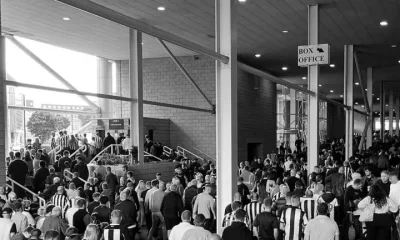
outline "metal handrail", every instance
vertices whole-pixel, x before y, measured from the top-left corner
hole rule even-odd
[[[167,154],[169,157],[171,155],[173,150],[170,148],[166,146],[163,146],[163,152]]]
[[[145,151],[144,152],[144,157],[152,157],[160,161],[164,161],[163,160]]]
[[[41,207],[45,207],[46,205],[46,201],[41,197],[37,194],[33,192],[24,186],[14,180],[9,177],[6,177],[6,180],[11,182],[11,186],[7,184],[7,186],[11,188],[14,192],[14,185],[16,185],[22,188],[23,189],[27,192],[31,194],[39,199],[39,206]]]
[[[208,157],[213,160],[216,161],[216,159],[208,154],[194,147],[194,149]]]
[[[188,153],[195,157],[199,160],[204,160],[203,158],[186,149],[180,146],[177,146],[177,151],[183,155],[185,157],[186,157],[186,153]]]
[[[98,153],[91,161],[92,162],[101,156],[101,154],[105,152],[105,151],[111,147],[118,146],[123,146],[120,144],[112,144],[108,146]],[[112,151],[113,153],[113,149],[112,147]]]
[[[60,146],[58,145],[50,151],[48,153],[49,155],[53,153],[54,151],[56,153],[58,148],[60,148]]]
[[[72,176],[73,176],[73,173],[72,172],[68,170],[64,170],[63,174],[65,178],[66,178],[70,180],[72,180],[73,177],[68,176],[68,174]],[[83,179],[84,178],[78,177],[78,179],[79,179],[83,182],[85,183],[83,184],[89,183],[88,181]]]
[[[87,147],[88,146],[84,145],[80,147],[76,150],[76,151],[71,154],[70,157],[72,157],[78,153],[80,151],[78,150],[83,150],[84,153],[87,149]]]

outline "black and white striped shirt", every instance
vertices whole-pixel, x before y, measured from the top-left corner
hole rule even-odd
[[[62,211],[62,215],[64,218],[64,215],[69,206],[69,202],[68,198],[64,195],[62,194],[58,194],[58,193],[51,197],[51,202],[54,206],[59,207],[60,207]]]
[[[97,149],[101,149],[102,147],[102,141],[101,137],[97,136],[95,136],[95,140],[94,141],[96,150]]]
[[[283,196],[281,192],[276,193],[272,198],[272,201],[273,203],[277,201],[275,200],[277,200]]]
[[[309,220],[314,219],[317,215],[317,205],[318,205],[316,201],[315,200],[311,198],[306,198],[301,204],[301,210],[306,213],[307,219]]]
[[[125,238],[122,230],[120,225],[112,224],[108,226],[104,229],[103,238],[105,240],[124,240]]]
[[[58,139],[58,144],[61,148],[62,149],[66,148],[67,146],[67,142],[65,136],[60,136]]]
[[[303,235],[303,229],[305,225],[307,225],[308,222],[306,214],[298,208],[293,207],[289,207],[283,211],[280,220],[280,222],[285,224],[284,231],[285,236],[284,239],[287,240],[301,240]]]
[[[263,208],[263,205],[257,201],[253,201],[245,206],[244,210],[245,210],[247,214],[249,219],[249,223],[248,224],[250,229],[252,229],[252,227],[257,215],[262,212]]]

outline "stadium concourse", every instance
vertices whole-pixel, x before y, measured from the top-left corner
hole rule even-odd
[[[1,4],[0,75],[0,158],[6,161],[0,165],[0,239],[89,240],[155,239],[184,240],[248,240],[314,240],[399,239],[400,87],[398,80],[400,69],[399,31],[400,5],[398,1],[326,0],[173,0],[138,0],[134,1],[90,0],[2,0]]]

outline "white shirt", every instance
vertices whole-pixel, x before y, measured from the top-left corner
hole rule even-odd
[[[397,205],[400,205],[400,181],[395,184],[391,184],[390,187],[390,191],[389,198],[393,200]]]
[[[181,222],[181,223],[173,227],[170,234],[169,239],[170,240],[182,240],[182,238],[186,231],[195,227],[189,223],[185,222]]]
[[[132,146],[131,139],[128,137],[124,139],[121,144],[122,144],[122,148],[125,150],[133,149],[132,148]]]
[[[70,227],[74,226],[73,225],[73,217],[75,213],[79,210],[79,208],[71,207],[73,208],[69,208],[66,212],[65,217],[67,220]]]
[[[304,234],[305,235],[304,239],[307,240],[334,240],[335,236],[339,236],[339,230],[337,225],[335,221],[325,216],[320,215],[309,221],[305,229]]]

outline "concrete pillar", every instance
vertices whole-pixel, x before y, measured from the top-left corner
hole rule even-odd
[[[350,107],[350,109],[346,111],[346,120],[345,143],[345,160],[349,160],[349,159],[353,154],[353,146],[354,124],[354,114],[353,107],[354,109],[353,88],[354,84],[353,67],[353,62],[354,56],[353,45],[346,45],[344,49],[344,63],[345,61],[344,68],[345,66],[344,73],[344,104]]]
[[[225,207],[232,202],[233,195],[237,190],[236,178],[237,174],[238,156],[237,150],[238,146],[237,109],[237,43],[236,0],[218,0],[215,7],[216,35],[216,51],[226,56],[229,56],[229,63],[225,64],[218,61],[216,63],[216,136],[217,176],[218,174],[217,183],[218,186],[217,191],[217,233],[222,235],[222,224]]]
[[[134,101],[130,103],[131,107],[130,122],[130,132],[133,145],[138,147],[138,154],[137,159],[139,163],[144,163],[144,159],[143,155],[144,151],[144,137],[143,114],[143,79],[142,56],[142,33],[130,28],[129,33],[130,40],[129,38],[130,55],[129,68],[130,90],[130,96]]]
[[[290,89],[290,129],[292,130],[296,129],[297,121],[297,115],[298,113],[296,95],[296,90],[292,89]],[[297,141],[297,135],[292,133],[290,135],[290,146],[293,152],[296,149],[295,144],[296,139]]]
[[[98,93],[107,94],[111,95],[112,93],[112,65],[108,60],[108,59],[101,58],[97,58],[97,85]],[[101,110],[101,117],[104,118],[112,118],[112,100],[107,99],[103,98],[98,98],[98,104]]]
[[[393,111],[394,107],[393,100],[393,90],[391,90],[389,96],[389,135],[393,136]]]
[[[367,97],[370,108],[369,119],[371,119],[371,121],[368,127],[366,138],[366,147],[368,148],[372,146],[373,134],[373,110],[373,71],[371,67],[367,68]]]
[[[5,48],[5,37],[0,35],[0,97],[1,95],[0,102],[0,158],[3,162],[0,165],[0,185],[5,186],[6,182],[6,168],[5,159],[7,155],[7,151],[9,150],[8,133],[8,129],[7,114],[8,116],[7,95],[6,86],[4,82],[6,79],[6,66],[5,53],[6,55]],[[2,26],[1,17],[0,18],[0,27]],[[1,5],[0,8],[1,11]]]
[[[396,99],[395,113],[396,111],[396,136],[399,136],[399,125],[400,109],[400,100],[398,96]]]
[[[382,140],[384,139],[385,125],[385,99],[384,86],[384,82],[382,81],[381,80],[380,98],[380,125],[381,123],[380,139]]]
[[[308,66],[308,90],[315,92],[315,96],[308,96],[308,107],[307,142],[307,151],[308,171],[311,172],[313,171],[314,167],[318,165],[319,149],[319,98],[318,96],[319,88],[318,84],[319,80],[319,65]],[[318,44],[319,31],[319,10],[318,5],[308,5],[308,45],[314,45]]]

